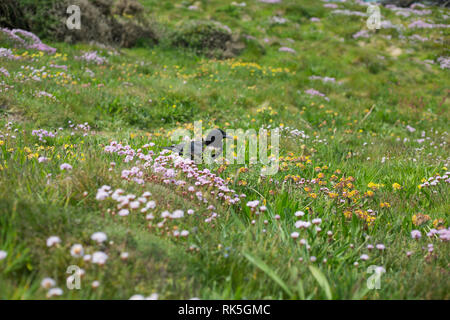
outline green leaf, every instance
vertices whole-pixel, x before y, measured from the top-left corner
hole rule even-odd
[[[247,253],[243,253],[244,256],[253,264],[264,272],[275,282],[291,297],[293,296],[293,295],[292,291],[288,288],[285,282],[266,264],[261,260],[258,258],[254,257]]]
[[[314,266],[309,266],[309,268],[313,276],[316,280],[324,292],[327,299],[331,300],[332,299],[332,295],[329,283],[325,276],[319,269]]]

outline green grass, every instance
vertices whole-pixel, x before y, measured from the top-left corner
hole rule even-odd
[[[0,263],[0,299],[42,299],[48,291],[39,285],[44,277],[52,277],[63,290],[63,299],[128,299],[133,295],[158,293],[160,299],[402,299],[449,299],[449,243],[426,235],[431,228],[449,228],[449,185],[443,180],[436,186],[417,188],[426,179],[449,172],[449,133],[448,69],[440,69],[439,64],[425,65],[421,61],[450,55],[447,46],[435,41],[415,42],[407,38],[415,33],[433,40],[449,38],[449,29],[402,29],[401,33],[385,28],[355,41],[351,36],[366,26],[364,18],[331,14],[321,1],[287,1],[271,5],[248,0],[246,8],[233,6],[230,1],[201,1],[201,11],[191,11],[173,1],[141,1],[160,25],[176,29],[179,21],[210,18],[226,24],[235,32],[256,37],[258,45],[250,42],[240,56],[226,60],[209,59],[186,49],[173,48],[164,41],[152,48],[122,49],[116,54],[94,46],[46,42],[57,48],[57,55],[41,55],[36,51],[14,48],[19,60],[0,59],[11,77],[0,76],[0,171],[0,249],[8,253]],[[254,129],[269,125],[284,128],[280,144],[280,172],[272,176],[260,177],[261,165],[202,165],[229,182],[228,187],[245,196],[239,204],[230,205],[211,196],[212,187],[195,187],[207,195],[208,204],[203,204],[186,188],[195,181],[179,172],[175,179],[187,181],[186,187],[165,184],[160,174],[142,166],[145,161],[124,162],[125,156],[103,151],[114,140],[137,150],[150,141],[156,145],[147,148],[157,154],[170,143],[170,134],[177,128],[188,128],[201,119],[205,128]],[[114,200],[96,201],[97,190],[104,185],[140,196],[145,190],[153,193],[155,222],[149,222],[138,210],[125,217],[117,216]],[[109,255],[104,267],[70,256],[71,246],[82,243],[86,255],[101,250]],[[80,290],[68,290],[65,284],[69,265],[77,265],[85,270]],[[304,221],[321,218],[321,231],[295,229],[295,211],[305,211]],[[380,290],[369,290],[365,284],[372,274],[367,271],[370,265],[384,266]],[[86,50],[96,50],[109,61],[100,66],[74,59]],[[121,172],[141,165],[145,185],[121,179]],[[184,210],[185,218],[166,222],[164,229],[156,226],[162,211]],[[382,7],[383,18],[404,26],[422,17],[400,17]],[[31,132],[38,129],[58,130],[58,136],[40,141]],[[257,217],[245,203],[257,199],[268,208]],[[432,8],[431,21],[446,24],[441,11],[448,15],[448,9]],[[105,231],[109,239],[100,246],[89,238],[96,231]],[[73,130],[68,121],[74,124],[88,123],[91,129],[85,137],[82,130]],[[290,20],[284,25],[272,25],[269,18],[277,14]],[[341,9],[365,11],[364,7],[351,3],[338,4]],[[49,248],[45,241],[54,234],[62,239],[59,245]],[[325,94],[329,100],[304,94],[310,87]],[[308,79],[311,75],[335,77],[336,83]],[[299,178],[321,180],[323,184],[298,185]],[[292,129],[302,130],[308,137],[303,139],[290,135]],[[172,236],[174,230],[189,230],[188,238]],[[428,215],[430,220],[419,225],[413,216]],[[367,245],[385,244],[385,250],[367,250]],[[411,239],[411,230],[421,230],[422,239]],[[56,99],[35,96],[41,90],[52,94]],[[31,80],[32,69],[47,68],[35,73],[42,81]],[[295,49],[297,53],[279,52],[281,45]],[[72,164],[72,171],[60,171],[61,163]],[[381,184],[370,196],[369,183]],[[219,216],[209,223],[205,221],[213,211]],[[325,194],[321,188],[326,186],[337,198]],[[368,210],[374,210],[373,221],[366,220]],[[12,46],[0,36],[0,47]],[[67,71],[55,68],[51,65],[67,65]],[[125,262],[120,257],[122,251],[130,254]],[[97,289],[90,287],[94,280],[101,281]],[[297,240],[290,237],[295,230],[301,234]],[[399,56],[392,55],[394,47],[402,50]],[[369,261],[360,260],[361,254],[369,254]],[[433,244],[435,250],[429,254],[427,244]],[[310,22],[310,17],[319,17],[321,22]],[[309,250],[299,242],[306,238]],[[50,160],[39,164],[40,155]],[[406,125],[414,127],[416,132],[408,132]],[[188,209],[196,210],[193,215],[186,215]]]

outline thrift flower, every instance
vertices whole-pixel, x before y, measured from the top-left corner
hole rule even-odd
[[[57,236],[52,236],[48,238],[46,242],[47,246],[47,247],[51,247],[56,245],[57,244],[61,243],[61,239]]]

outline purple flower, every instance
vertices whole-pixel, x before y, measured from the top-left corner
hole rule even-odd
[[[293,49],[288,47],[280,47],[278,51],[281,52],[289,52],[294,54],[295,53],[297,52]]]
[[[72,166],[70,164],[64,163],[60,165],[60,170],[72,170]]]
[[[411,232],[411,237],[414,239],[420,239],[421,237],[422,236],[420,231],[418,230],[414,230],[412,231]]]

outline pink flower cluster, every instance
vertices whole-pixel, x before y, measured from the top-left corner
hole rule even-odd
[[[313,75],[308,78],[311,80],[320,80],[325,83],[328,82],[333,82],[333,83],[335,82],[335,78],[329,77],[322,77]]]
[[[4,75],[6,77],[10,77],[10,75],[8,71],[8,70],[3,67],[0,67],[0,74]]]
[[[0,28],[0,31],[6,34],[11,40],[20,45],[28,49],[33,49],[45,52],[49,54],[54,54],[56,51],[56,49],[45,44],[41,41],[39,37],[32,33],[28,31],[20,29],[12,29],[12,30],[5,28]]]
[[[2,57],[12,60],[16,60],[20,59],[20,57],[16,57],[13,53],[11,49],[4,48],[0,48],[0,58],[4,58]]]
[[[97,51],[89,51],[91,52],[86,52],[82,55],[74,58],[88,62],[92,62],[98,64],[98,65],[103,64],[106,62],[106,58],[102,57],[97,54]]]
[[[316,90],[311,88],[311,89],[306,90],[305,93],[312,96],[318,96],[322,97],[327,101],[329,101],[329,98],[324,94]]]

